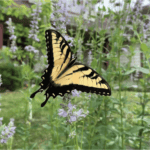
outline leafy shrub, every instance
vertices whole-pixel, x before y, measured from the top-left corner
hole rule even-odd
[[[22,87],[23,83],[21,72],[21,67],[18,67],[17,65],[17,67],[12,64],[13,63],[7,62],[8,63],[4,62],[6,63],[0,63],[0,73],[3,77],[2,81],[3,83],[1,87],[3,89],[0,91],[5,91],[7,89],[13,91],[17,89]]]

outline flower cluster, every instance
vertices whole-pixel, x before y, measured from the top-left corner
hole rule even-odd
[[[72,96],[75,97],[79,97],[81,92],[82,91],[77,91],[76,89],[72,91]]]
[[[9,26],[7,27],[11,36],[9,38],[11,41],[12,39],[10,51],[13,52],[15,52],[18,48],[16,46],[16,38],[17,38],[14,34],[14,30],[15,28],[12,24],[12,20],[10,17],[7,22],[6,20],[6,24]]]
[[[34,49],[36,48],[30,45],[29,45],[25,47],[25,50],[31,52],[38,53],[38,50]]]
[[[133,37],[134,30],[137,30],[139,34],[144,35],[141,38],[141,40],[147,40],[150,36],[150,19],[149,17],[145,15],[146,16],[146,20],[142,13],[143,9],[142,5],[143,1],[141,0],[137,0],[133,8],[130,7],[130,3],[127,3],[126,7],[124,7],[124,11],[123,9],[125,15],[122,15],[121,19],[114,19],[115,17],[114,13],[113,15],[112,13],[108,20],[109,23],[107,23],[112,25],[110,26],[108,26],[108,30],[111,30],[117,27],[116,26],[117,24],[121,25],[119,27],[122,31],[124,28],[125,33],[123,33],[123,37],[128,41],[130,42],[132,37]],[[115,22],[114,23],[114,24],[111,23]],[[117,22],[119,21],[120,23]],[[136,27],[137,29],[134,28]]]
[[[30,15],[33,17],[33,21],[32,19],[30,24],[31,30],[29,31],[30,35],[29,33],[29,38],[30,38],[38,42],[39,42],[39,38],[38,40],[37,35],[38,31],[39,33],[38,29],[39,29],[38,25],[38,21],[42,20],[41,19],[39,16],[40,13],[42,12],[41,7],[42,4],[39,2],[34,4],[36,5],[36,9],[33,9],[33,13]]]
[[[63,35],[66,40],[67,41],[71,41],[69,42],[68,42],[70,47],[74,46],[73,45],[73,37],[69,37],[68,35]]]
[[[1,143],[7,143],[8,139],[12,137],[13,137],[13,136],[15,132],[16,127],[14,125],[14,120],[15,119],[11,118],[9,123],[8,126],[5,126],[1,133],[0,137],[1,139]],[[0,118],[0,122],[1,120],[0,124],[2,124],[2,122],[3,118]]]
[[[66,6],[66,2],[65,4],[62,0],[58,0],[58,2],[53,2],[52,4],[53,8],[53,12],[50,19],[50,20],[54,23],[52,24],[56,26],[56,30],[62,30],[66,31],[66,23],[70,21],[71,20],[67,20],[66,16],[68,16]],[[61,22],[61,27],[60,25]]]
[[[14,120],[15,119],[11,118],[9,123],[8,126],[3,125],[2,123],[3,117],[1,117],[0,120],[0,127],[1,131],[0,136],[0,142],[3,143],[7,143],[8,139],[12,137],[14,135],[16,127],[14,125]],[[0,87],[2,83],[1,78],[1,74],[0,76]],[[0,104],[1,106],[1,102]],[[0,110],[1,112],[1,108]]]
[[[134,7],[131,11],[131,13],[128,9],[129,16],[128,14],[126,18],[126,23],[127,23],[130,25],[128,26],[127,26],[129,31],[128,32],[128,34],[124,34],[125,37],[129,36],[128,37],[129,42],[131,40],[129,39],[133,36],[129,34],[129,32],[130,34],[132,30],[133,32],[133,26],[130,26],[131,23],[132,24],[136,24],[136,27],[137,25],[139,31],[137,31],[141,34],[143,34],[143,37],[140,37],[144,40],[145,40],[149,37],[150,37],[149,31],[150,29],[150,20],[148,17],[145,22],[145,19],[143,18],[142,11],[143,7],[141,7],[143,2],[142,0],[137,0],[137,2],[136,2]],[[131,14],[132,11],[135,14]]]
[[[68,41],[68,40],[72,42],[68,43],[70,44],[68,45],[72,47],[73,45],[73,38],[68,36],[69,35],[66,35],[66,28],[67,24],[71,23],[70,22],[70,14],[68,12],[69,8],[71,8],[71,6],[72,2],[70,1],[69,3],[71,4],[67,5],[69,4],[61,0],[58,0],[57,4],[56,2],[54,2],[52,3],[53,9],[53,13],[51,15],[50,20],[55,27],[54,29],[62,32],[63,33],[65,33],[65,34],[63,34],[64,38]]]
[[[66,117],[68,122],[71,123],[76,121],[82,117],[86,117],[86,116],[89,112],[88,111],[85,113],[84,114],[82,109],[81,109],[77,111],[76,108],[76,106],[71,104],[70,101],[66,107],[66,105],[62,105],[63,108],[61,109],[59,109],[59,111],[58,115],[64,117]]]
[[[33,19],[33,21],[32,19],[30,23],[31,31],[30,29],[29,34],[28,38],[29,38],[35,41],[39,42],[40,41],[38,37],[37,36],[38,32],[39,33],[38,21],[42,19],[39,17],[39,14],[42,12],[41,7],[42,3],[38,2],[37,3],[33,3],[37,6],[35,7],[37,8],[33,9],[33,13],[31,15]],[[29,45],[25,47],[25,50],[28,51],[36,53],[40,52],[33,47],[34,46]]]

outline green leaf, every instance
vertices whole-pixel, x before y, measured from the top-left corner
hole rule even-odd
[[[51,127],[49,125],[45,124],[42,125],[42,126],[47,129],[51,129]]]
[[[146,129],[142,132],[145,133],[150,133],[150,129]]]
[[[142,73],[149,74],[150,73],[149,69],[141,67],[137,67],[136,69],[137,71],[141,71]]]
[[[137,70],[135,68],[131,68],[133,69],[127,71],[124,73],[121,74],[124,75],[128,75],[134,72],[135,71]]]
[[[21,38],[18,38],[17,42],[20,43],[22,43]]]
[[[66,144],[70,142],[70,138],[68,138],[66,142]]]
[[[105,12],[106,10],[105,6],[104,5],[102,10]]]
[[[135,143],[131,140],[128,140],[130,144],[134,144]]]
[[[38,142],[34,143],[30,149],[31,150],[34,148],[35,148],[35,146],[39,143],[36,143]]]
[[[16,10],[15,9],[14,13],[13,13],[16,18],[18,18],[19,14],[20,13]]]
[[[49,2],[49,0],[45,0],[45,2]]]
[[[96,16],[92,15],[88,16],[91,18],[96,18]]]
[[[144,121],[149,124],[150,124],[150,119],[148,119],[144,118],[143,121]]]
[[[27,137],[24,136],[20,138],[23,139],[21,140],[26,141]]]
[[[111,141],[107,143],[107,146],[111,146],[115,144],[115,141]]]
[[[0,134],[2,132],[5,126],[5,124],[4,124],[0,126]]]
[[[145,128],[142,126],[134,126],[128,131],[132,134],[133,133],[137,133],[139,130]]]
[[[144,52],[148,52],[149,50],[146,44],[144,43],[142,43],[141,46],[142,51]]]
[[[4,16],[2,15],[0,15],[0,20],[4,21],[2,20],[4,20]]]
[[[98,59],[94,58],[91,64],[91,65],[94,69],[97,65],[97,60]]]

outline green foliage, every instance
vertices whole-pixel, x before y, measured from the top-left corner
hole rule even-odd
[[[26,27],[22,25],[24,24],[16,23],[15,26],[15,34],[17,37],[17,43],[27,45],[28,43],[28,37],[29,31],[29,27]],[[25,40],[23,42],[21,38],[24,38]]]
[[[23,85],[23,83],[21,73],[21,67],[17,66],[19,67],[15,67],[12,63],[8,62],[6,63],[0,63],[0,74],[3,76],[2,81],[3,82],[2,86],[1,86],[3,90],[9,89],[9,90],[13,91],[17,89],[22,87]]]
[[[10,51],[9,53],[9,49],[10,48],[7,47],[3,48],[0,52],[0,59],[1,63],[2,61],[6,62],[10,62],[11,58],[10,55],[11,57]]]
[[[23,19],[24,16],[29,17],[30,11],[30,9],[24,5],[19,5],[12,0],[6,0],[8,1],[2,0],[0,2],[0,9],[1,7],[0,12],[1,10],[0,15],[0,20],[4,20],[5,18],[4,19],[4,14],[7,15],[15,16],[16,18]]]
[[[4,20],[5,18],[4,19],[4,14],[6,14],[6,12],[11,8],[7,7],[11,5],[14,3],[13,0],[9,0],[5,1],[6,0],[1,0],[0,3],[0,20]]]
[[[39,73],[36,73],[35,75],[35,73],[31,67],[29,66],[31,65],[26,64],[23,62],[21,66],[22,70],[21,74],[22,72],[22,76],[23,80],[28,82],[29,83],[31,82],[29,81],[34,81],[36,83],[40,83],[41,81],[41,77],[39,77],[43,74]]]
[[[65,118],[58,117],[58,110],[62,101],[60,97],[56,99],[51,98],[46,106],[42,110],[40,106],[42,101],[46,98],[40,92],[36,98],[37,99],[32,100],[33,108],[34,118],[31,123],[25,122],[26,120],[28,110],[27,109],[30,92],[30,88],[22,91],[22,93],[19,91],[8,93],[2,93],[3,101],[4,99],[3,105],[7,108],[1,110],[3,114],[4,121],[7,125],[7,119],[9,122],[9,118],[13,116],[15,120],[16,131],[12,148],[16,149],[19,147],[24,147],[24,141],[26,146],[31,147],[36,143],[39,143],[34,147],[37,149],[47,148],[52,149],[53,148],[65,149],[68,147],[74,147],[77,145],[76,143],[78,140],[78,145],[80,148],[82,143],[82,149],[96,149],[97,147],[101,147],[105,145],[105,140],[108,149],[122,149],[119,148],[121,136],[121,132],[117,129],[120,127],[120,123],[119,115],[120,111],[119,106],[119,99],[117,99],[117,92],[113,92],[112,100],[103,99],[101,96],[97,97],[94,93],[92,96],[90,101],[84,94],[79,98],[74,100],[75,104],[77,104],[82,108],[87,107],[90,113],[87,117],[78,122],[74,125],[66,125]],[[140,100],[134,96],[136,92],[127,92],[127,103],[124,115],[124,121],[123,121],[125,128],[124,135],[125,133],[126,140],[125,144],[128,145],[129,143],[134,147],[139,144],[135,142],[137,138],[137,133],[142,127],[139,125],[137,125],[137,119],[140,123],[140,118],[137,118],[135,113],[132,113],[137,110],[141,112],[141,108],[133,101],[140,102]],[[71,139],[68,135],[75,129],[76,129],[77,136]],[[105,108],[107,115],[107,123],[105,119]],[[13,108],[9,111],[7,110],[11,107]],[[145,132],[150,132],[148,128]],[[148,119],[143,120],[148,122]],[[142,139],[145,140],[145,135]],[[5,144],[2,148],[5,149]],[[122,95],[125,92],[121,92]],[[82,135],[84,136],[82,140]],[[103,104],[106,102],[106,105]],[[83,129],[83,135],[82,133]]]
[[[148,108],[150,100],[149,96],[146,92],[150,85],[148,81],[150,65],[149,64],[149,54],[150,42],[145,43],[141,39],[143,35],[138,33],[136,22],[134,25],[130,24],[130,25],[125,24],[124,20],[120,22],[121,18],[123,18],[126,13],[115,13],[111,10],[109,10],[109,14],[101,18],[100,12],[98,20],[103,24],[106,18],[113,18],[117,23],[111,21],[110,27],[114,26],[113,30],[109,30],[105,27],[98,28],[95,36],[94,33],[95,27],[88,27],[90,34],[89,47],[83,47],[84,43],[81,41],[82,48],[79,49],[85,50],[90,48],[94,57],[91,67],[101,73],[100,75],[105,78],[110,85],[112,90],[112,97],[107,97],[97,96],[92,94],[91,99],[82,93],[82,97],[78,99],[76,98],[72,99],[72,102],[78,106],[89,110],[89,115],[74,124],[66,124],[66,118],[62,118],[58,116],[58,110],[62,101],[59,95],[56,99],[50,98],[47,105],[42,110],[40,106],[41,102],[45,100],[45,96],[42,94],[38,94],[35,99],[31,100],[29,97],[32,92],[39,87],[35,86],[34,88],[29,87],[22,95],[15,92],[6,95],[2,94],[4,101],[9,108],[3,110],[4,117],[14,116],[17,128],[13,148],[23,148],[29,149],[34,147],[37,149],[83,149],[128,149],[127,146],[129,145],[137,149],[147,148],[146,143],[149,139],[149,134],[150,132],[149,127],[150,121],[148,117],[150,112]],[[0,58],[3,58],[3,63],[0,64],[0,74],[2,74],[2,81],[6,83],[11,87],[12,85],[10,81],[17,81],[21,79],[30,83],[34,83],[39,84],[41,81],[41,73],[39,74],[35,73],[31,67],[31,64],[35,64],[38,60],[34,60],[34,54],[30,52],[24,52],[21,48],[15,53],[17,61],[30,58],[31,60],[26,65],[23,61],[20,69],[21,77],[12,77],[13,68],[18,68],[9,63],[13,58],[13,54],[9,52],[8,47],[0,54]],[[45,30],[50,27],[49,19],[51,12],[51,1],[42,5],[41,21],[39,23],[39,32],[38,37],[41,42],[34,42],[31,40],[22,41],[21,37],[27,38],[29,29],[21,24],[15,24],[15,32],[17,36],[17,42],[36,47],[42,54],[46,55]],[[2,0],[0,3],[0,13],[0,19],[4,20],[3,14],[12,15],[21,20],[25,14],[29,19],[30,14],[36,5],[32,5],[31,9],[23,5],[19,6],[13,8],[9,7],[13,1],[6,1]],[[120,29],[120,26],[125,27],[133,27],[133,31],[134,35],[130,38],[130,42],[127,44],[129,53],[127,57],[130,61],[125,65],[121,65],[120,56],[125,54],[120,53],[121,48],[125,46],[124,42],[127,40],[123,36],[125,31],[124,28]],[[144,92],[143,96],[135,97],[135,92],[125,91],[126,89],[135,84],[135,82],[131,83],[131,81],[125,79],[129,78],[129,75],[135,71],[139,71],[143,73],[144,78],[137,81],[137,84]],[[132,58],[135,54],[135,45],[140,43],[141,51],[145,54],[147,60],[144,60],[144,67],[130,67]],[[79,28],[75,34],[75,48],[74,52],[77,52],[79,45],[79,38],[82,41],[84,34],[79,31],[83,26],[82,16],[76,19]],[[111,49],[106,59],[102,51],[107,32],[109,35],[109,45]],[[30,124],[26,125],[25,123],[29,114],[28,105],[28,101],[32,102],[34,118]],[[106,60],[109,61],[109,65],[106,71],[103,70],[102,65]],[[76,135],[73,139],[68,136],[74,129],[76,131]],[[98,10],[105,12],[106,8],[104,7]],[[114,91],[114,86],[118,86],[118,91]],[[12,106],[13,113],[7,110]],[[97,16],[91,15],[91,18],[97,18]],[[92,1],[92,5],[96,3],[96,1]],[[1,70],[4,66],[6,68],[1,71]],[[13,62],[17,63],[14,59]],[[131,2],[129,0],[125,2]]]

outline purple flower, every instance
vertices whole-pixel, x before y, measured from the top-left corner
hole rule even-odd
[[[82,91],[77,91],[76,89],[72,91],[72,96],[75,97],[79,97],[81,92]]]
[[[3,117],[1,117],[0,120],[0,126],[2,126],[0,127],[5,126],[2,128],[1,129],[0,138],[0,142],[3,143],[7,143],[7,140],[13,136],[15,132],[16,127],[14,125],[14,120],[15,119],[11,118],[9,123],[8,126],[8,127],[4,125],[3,125],[2,124]],[[0,76],[0,84],[1,82],[1,74]],[[0,85],[1,87],[1,83]],[[0,105],[1,107],[1,103]]]
[[[76,109],[76,106],[71,104],[71,102],[69,102],[68,105],[69,111],[73,111],[71,110]]]
[[[52,12],[51,17],[52,19],[55,18],[54,14]]]
[[[14,35],[14,31],[15,27],[13,26],[12,25],[12,20],[10,17],[8,21],[6,21],[6,24],[9,26],[7,27],[9,30],[9,32],[11,36],[10,35],[9,39],[12,40],[10,50],[11,52],[15,52],[18,48],[16,46],[16,38],[18,38]]]
[[[1,143],[7,143],[7,140],[5,139],[1,139]]]
[[[9,123],[8,126],[5,126],[2,131],[1,134],[1,143],[7,143],[8,139],[12,137],[14,135],[16,127],[14,125],[14,120],[15,119],[11,118]]]
[[[2,118],[1,116],[0,121],[0,127],[2,124],[3,116]]]
[[[70,122],[74,122],[78,119],[77,118],[76,116],[70,116],[69,122],[72,123]]]
[[[62,107],[62,109],[59,109],[59,111],[58,115],[62,117],[66,117],[68,122],[71,123],[76,121],[82,117],[87,117],[85,116],[89,113],[87,112],[88,113],[83,113],[83,110],[81,109],[77,111],[76,110],[76,106],[71,104],[70,101],[67,106],[63,105],[61,105]]]
[[[85,117],[87,115],[83,114],[82,113],[82,109],[81,109],[78,111],[73,112],[74,115],[80,117]]]
[[[31,15],[33,19],[30,23],[32,24],[30,24],[31,30],[29,32],[29,36],[27,36],[35,41],[39,42],[40,41],[37,36],[38,31],[39,33],[38,29],[39,29],[38,25],[38,21],[42,19],[38,17],[40,16],[39,15],[42,11],[41,10],[41,6],[40,8],[41,4],[40,2],[34,4],[36,4],[36,9],[33,9],[34,14],[33,12]]]
[[[53,10],[53,14],[52,12],[50,20],[53,21],[55,20],[55,25],[56,23],[57,30],[65,30],[66,32],[66,25],[69,21],[71,19],[68,19],[68,14],[67,10],[68,12],[67,7],[68,7],[67,2],[65,5],[64,1],[58,0],[58,3],[53,2],[52,4],[54,9]]]
[[[9,40],[14,39],[16,40],[16,36],[15,35],[10,35],[12,36],[8,38],[11,39]]]
[[[26,45],[24,49],[27,51],[31,52],[38,53],[39,51],[35,49],[36,48],[30,45],[27,46]]]
[[[91,94],[87,97],[91,98]]]
[[[67,117],[67,112],[63,109],[59,109],[59,111],[58,115],[63,117]]]
[[[35,24],[38,25],[38,21],[37,20],[33,20],[32,22],[31,20],[31,24]]]
[[[12,44],[11,45],[10,51],[15,52],[18,48]]]

